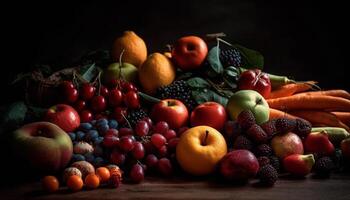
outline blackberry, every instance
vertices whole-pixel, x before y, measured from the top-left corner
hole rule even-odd
[[[242,64],[242,58],[240,53],[237,49],[233,48],[229,49],[223,50],[220,52],[220,60],[224,67],[232,66],[235,67],[240,67]]]
[[[237,121],[241,128],[245,129],[245,130],[249,129],[252,125],[256,124],[256,121],[253,113],[249,110],[244,110],[242,111],[241,111],[237,117]]]
[[[178,80],[167,86],[163,86],[163,87],[157,89],[156,96],[161,99],[175,99],[179,100],[185,104],[189,111],[193,110],[197,105],[197,104],[193,97],[192,96],[192,92],[190,87],[185,80]]]
[[[303,138],[307,136],[311,131],[312,127],[311,123],[303,119],[298,119],[300,118],[296,119],[296,124],[295,128],[293,132],[297,134],[298,135]]]
[[[262,157],[258,157],[257,159],[259,163],[260,168],[266,165],[270,164],[270,162],[269,158],[265,156],[260,156]]]
[[[272,186],[277,181],[278,177],[278,173],[276,169],[271,165],[267,164],[269,165],[262,166],[259,170],[258,172],[258,176],[259,178],[261,183],[267,186]]]
[[[243,135],[239,135],[236,139],[233,145],[233,148],[236,149],[242,149],[251,150],[253,149],[253,145],[252,141],[250,141],[247,137]]]
[[[265,132],[259,125],[255,124],[248,129],[246,133],[247,133],[248,137],[253,141],[258,144],[262,144],[268,142],[269,137],[268,136]]]
[[[279,158],[275,156],[271,156],[269,157],[270,161],[270,164],[278,171],[280,171],[280,168],[281,164],[279,159],[277,159]]]
[[[277,133],[276,127],[275,123],[276,125],[276,121],[277,120],[274,119],[270,120],[260,125],[261,127],[265,132],[268,136],[268,137],[270,140],[273,136],[274,135]]]
[[[126,117],[131,126],[134,127],[138,121],[142,120],[143,118],[148,117],[147,112],[146,114],[145,110],[141,109],[136,109],[138,110],[130,110],[127,115]]]
[[[328,176],[330,173],[335,167],[335,166],[331,158],[326,156],[326,157],[319,158],[315,163],[314,168],[316,174],[322,176]]]
[[[267,144],[260,144],[262,145],[258,145],[255,149],[254,152],[256,156],[260,157],[261,156],[271,156],[273,152],[272,153],[272,148]]]
[[[295,130],[296,124],[296,120],[284,118],[278,118],[275,123],[275,126],[278,133],[282,133],[282,134],[292,131],[294,128]]]

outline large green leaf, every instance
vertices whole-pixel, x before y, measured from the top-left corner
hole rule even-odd
[[[100,71],[98,67],[97,67],[94,62],[93,64],[89,64],[82,67],[81,66],[80,74],[82,78],[88,82],[90,82],[94,79],[95,79],[97,75],[98,75]]]
[[[255,50],[250,49],[237,44],[235,44],[234,47],[238,49],[243,57],[244,65],[243,67],[250,69],[251,68],[257,68],[262,69],[264,66],[264,59],[263,55],[259,52]]]
[[[199,77],[195,77],[191,78],[187,80],[187,84],[192,88],[209,88],[210,86],[210,84],[205,80]]]
[[[212,48],[211,49],[208,53],[207,58],[207,62],[208,60],[211,69],[217,74],[222,74],[223,72],[223,66],[220,60],[220,50],[219,46],[216,46]]]

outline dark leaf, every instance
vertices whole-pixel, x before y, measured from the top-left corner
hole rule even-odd
[[[190,78],[192,75],[192,73],[191,72],[187,72],[185,73],[184,73],[177,75],[176,80],[182,80]]]
[[[201,104],[206,102],[213,101],[221,104],[225,107],[228,101],[228,98],[222,96],[212,90],[208,89],[199,89],[201,90],[192,91],[192,95],[195,100],[198,104]]]
[[[88,82],[90,82],[97,76],[100,71],[96,66],[94,62],[93,64],[86,65],[81,68],[80,73],[81,77]]]
[[[223,66],[220,60],[220,48],[217,46],[215,46],[209,51],[207,57],[207,61],[208,61],[211,68],[216,74],[222,74],[223,72]]]
[[[223,75],[223,78],[226,84],[230,86],[232,89],[236,89],[237,87],[238,81],[240,74],[239,70],[236,68],[232,66],[225,68]]]
[[[244,63],[244,67],[249,69],[250,68],[257,68],[262,69],[264,65],[264,58],[260,52],[250,49],[247,48],[237,44],[235,44],[234,47],[238,49],[243,57]]]
[[[191,78],[187,80],[187,84],[192,88],[209,88],[210,86],[210,84],[205,80],[199,77],[195,77]]]
[[[161,101],[161,100],[152,96],[146,94],[142,92],[138,92],[138,95],[142,98],[149,102],[153,103],[157,103]]]
[[[1,113],[1,117],[0,122],[1,122],[1,126],[3,129],[4,130],[10,130],[18,127],[21,126],[24,120],[28,109],[24,102],[20,101],[18,102],[12,103],[11,105],[6,108],[4,112]]]

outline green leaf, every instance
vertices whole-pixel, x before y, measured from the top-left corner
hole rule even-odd
[[[221,104],[225,107],[228,101],[228,98],[224,97],[220,95],[214,91],[209,89],[199,89],[201,90],[192,91],[192,95],[195,100],[198,104],[201,104],[206,102],[213,101]]]
[[[205,80],[199,77],[195,77],[191,78],[187,80],[187,84],[192,88],[209,88],[210,86],[210,84]]]
[[[138,92],[138,95],[142,98],[149,102],[153,103],[157,103],[161,101],[161,100],[152,96],[146,94],[142,92]]]
[[[223,66],[220,60],[220,48],[217,46],[215,46],[209,51],[207,56],[207,60],[209,63],[212,70],[217,74],[222,74],[223,72]]]
[[[93,64],[86,65],[82,67],[80,73],[82,78],[88,82],[90,82],[97,76],[100,71],[96,66],[94,62]]]
[[[240,74],[239,70],[236,67],[230,66],[225,69],[223,74],[223,78],[226,84],[230,86],[232,89],[236,89],[237,87],[238,81]]]
[[[185,73],[184,73],[177,75],[176,80],[182,80],[190,78],[192,75],[192,73],[191,72],[187,72]]]
[[[3,130],[8,130],[16,128],[22,125],[22,124],[24,120],[28,109],[24,102],[20,101],[18,102],[12,103],[11,105],[6,108],[4,112],[2,112],[0,121],[1,123],[1,127],[3,127]]]
[[[234,47],[238,49],[242,55],[244,60],[244,67],[249,69],[250,68],[257,68],[262,69],[264,65],[264,58],[260,52],[247,48],[237,44],[235,44]]]

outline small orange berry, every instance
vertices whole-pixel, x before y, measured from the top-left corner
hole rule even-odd
[[[68,178],[67,183],[68,188],[75,192],[81,190],[83,186],[83,181],[80,176],[74,175],[73,175]]]
[[[110,176],[111,175],[109,170],[105,167],[100,167],[96,170],[96,174],[100,177],[101,182],[105,182],[109,180]]]
[[[90,173],[92,174],[87,175],[85,179],[85,184],[88,189],[96,189],[100,184],[100,180],[99,176],[95,175],[97,174]]]
[[[42,180],[42,186],[45,191],[50,192],[54,192],[58,190],[59,188],[59,183],[58,179],[54,176],[45,176]]]

